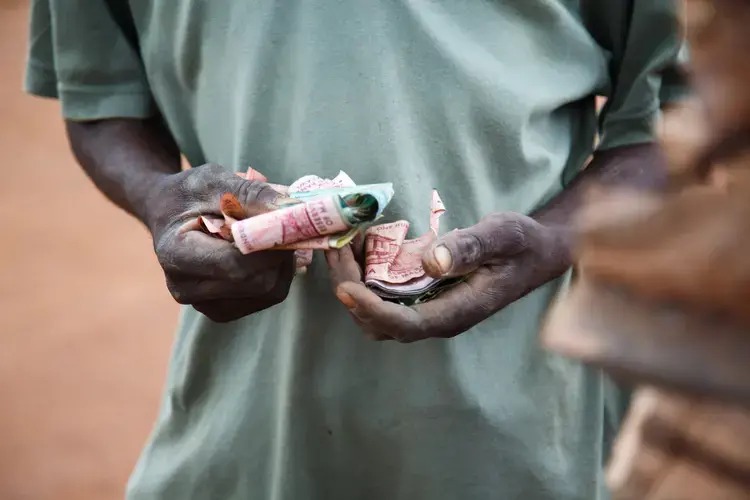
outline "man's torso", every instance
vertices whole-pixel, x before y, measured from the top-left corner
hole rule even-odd
[[[186,156],[194,166],[209,161],[240,171],[251,165],[277,183],[289,183],[308,172],[329,177],[344,169],[357,183],[393,181],[397,194],[386,215],[411,220],[413,236],[427,231],[430,189],[438,188],[448,211],[442,220],[446,229],[470,225],[489,212],[507,210],[528,213],[561,189],[563,174],[579,169],[590,152],[595,126],[593,92],[607,83],[607,59],[579,22],[577,12],[562,1],[343,0],[221,2],[132,0],[151,91]],[[515,498],[527,500],[594,499],[599,493],[605,423],[603,380],[577,365],[539,350],[536,335],[547,305],[563,283],[549,284],[456,339],[404,345],[367,342],[332,294],[319,256],[308,274],[297,278],[285,303],[230,325],[213,324],[190,308],[183,311],[159,420],[129,485],[129,499],[256,499],[279,500],[332,499],[454,499]]]

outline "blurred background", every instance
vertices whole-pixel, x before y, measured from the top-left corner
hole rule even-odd
[[[4,156],[0,173],[0,212],[4,228],[0,255],[0,500],[122,500],[126,481],[155,420],[178,308],[165,289],[146,231],[108,202],[95,190],[73,160],[66,141],[57,102],[28,97],[21,92],[26,47],[28,10],[27,0],[0,0],[0,150]]]

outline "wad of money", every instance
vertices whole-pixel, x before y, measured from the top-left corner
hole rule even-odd
[[[332,180],[312,175],[304,176],[288,186],[268,184],[287,198],[277,210],[250,217],[244,211],[238,200],[228,193],[221,198],[222,217],[202,216],[199,221],[206,232],[234,243],[243,254],[267,250],[295,250],[297,274],[303,274],[312,260],[313,251],[343,248],[363,231],[365,235],[364,254],[365,258],[364,273],[365,285],[384,299],[407,305],[424,302],[433,298],[459,280],[437,280],[426,275],[421,264],[421,254],[439,235],[439,218],[446,210],[437,191],[433,189],[429,233],[415,239],[405,239],[410,225],[406,220],[372,226],[382,215],[395,193],[391,183],[357,185],[343,170]],[[253,169],[237,174],[249,180],[269,181],[264,175]]]
[[[274,189],[288,198],[277,210],[250,217],[246,215],[237,199],[228,193],[223,196],[221,202],[222,217],[202,216],[199,221],[206,232],[233,242],[243,254],[267,250],[296,250],[296,256],[298,272],[303,272],[312,259],[312,250],[341,248],[348,244],[367,225],[380,217],[394,195],[392,184],[386,183],[357,186],[345,172],[341,172],[333,179],[325,179],[311,175],[303,177],[289,186],[270,184]],[[266,176],[250,168],[246,173],[237,174],[244,178],[266,182]]]
[[[426,274],[422,265],[422,253],[439,236],[439,225],[440,217],[446,210],[437,190],[433,190],[430,209],[430,229],[426,234],[414,239],[406,239],[410,224],[404,220],[373,226],[367,229],[365,235],[365,285],[382,298],[405,305],[412,305],[430,300],[457,283],[460,279],[435,279]]]
[[[231,226],[233,240],[239,250],[244,254],[270,249],[283,250],[307,250],[341,248],[349,243],[364,225],[371,223],[380,217],[394,195],[392,183],[383,183],[358,186],[333,186],[305,191],[295,191],[291,185],[287,193],[289,201],[285,205],[276,210],[234,222]],[[339,176],[348,176],[342,172]]]

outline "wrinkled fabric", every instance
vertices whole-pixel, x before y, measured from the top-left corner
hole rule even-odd
[[[441,221],[446,229],[472,225],[488,212],[508,210],[529,213],[560,192],[590,156],[597,125],[594,100],[597,91],[610,98],[601,120],[602,148],[650,141],[662,89],[660,71],[673,62],[680,44],[671,0],[599,2],[595,9],[580,11],[580,2],[568,0],[391,0],[338,0],[225,2],[142,0],[130,1],[142,49],[143,65],[102,3],[80,0],[33,0],[26,89],[33,94],[60,98],[64,117],[74,120],[149,116],[159,109],[191,165],[214,162],[239,171],[251,166],[284,185],[309,172],[330,178],[343,169],[358,183],[393,182],[397,192],[386,216],[412,221],[412,236],[427,231],[431,188],[438,188],[448,210]],[[599,374],[540,349],[536,336],[549,303],[567,284],[564,278],[541,288],[457,338],[406,344],[368,342],[331,293],[324,260],[318,256],[306,275],[297,278],[285,303],[231,324],[215,324],[191,308],[184,307],[169,369],[160,415],[127,488],[129,500],[351,500],[465,499],[582,500],[606,498],[601,470],[619,419],[622,394]]]

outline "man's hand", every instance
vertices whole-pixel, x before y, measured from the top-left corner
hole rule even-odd
[[[200,215],[221,215],[219,205],[222,194],[231,193],[240,201],[247,215],[251,216],[272,210],[280,195],[265,183],[245,180],[218,165],[209,164],[166,176],[154,186],[148,199],[145,223],[152,232],[156,254],[165,274],[168,289],[177,302],[191,305],[215,322],[232,321],[278,304],[286,298],[294,273],[294,252],[274,251],[243,255],[229,242],[214,238],[201,231],[198,221]]]
[[[568,246],[564,236],[557,231],[521,214],[506,212],[489,215],[473,226],[446,234],[433,243],[423,254],[423,267],[431,277],[442,278],[470,275],[465,281],[446,291],[430,302],[408,307],[384,301],[362,283],[361,270],[350,247],[326,252],[331,276],[337,297],[348,309],[356,323],[376,340],[395,340],[406,343],[429,338],[450,338],[462,333],[552,279],[561,275],[569,266]]]
[[[221,216],[220,199],[223,193],[231,193],[240,201],[247,215],[252,216],[270,210],[280,195],[265,183],[248,181],[217,165],[206,165],[181,172],[179,149],[160,116],[149,119],[111,119],[83,122],[67,120],[66,127],[72,150],[85,172],[106,197],[145,224],[151,231],[157,256],[166,276],[168,288],[178,302],[191,305],[214,321],[221,322],[231,321],[277,304],[285,299],[294,273],[294,252],[265,252],[243,255],[229,242],[211,237],[199,230],[198,216],[203,215]]]

